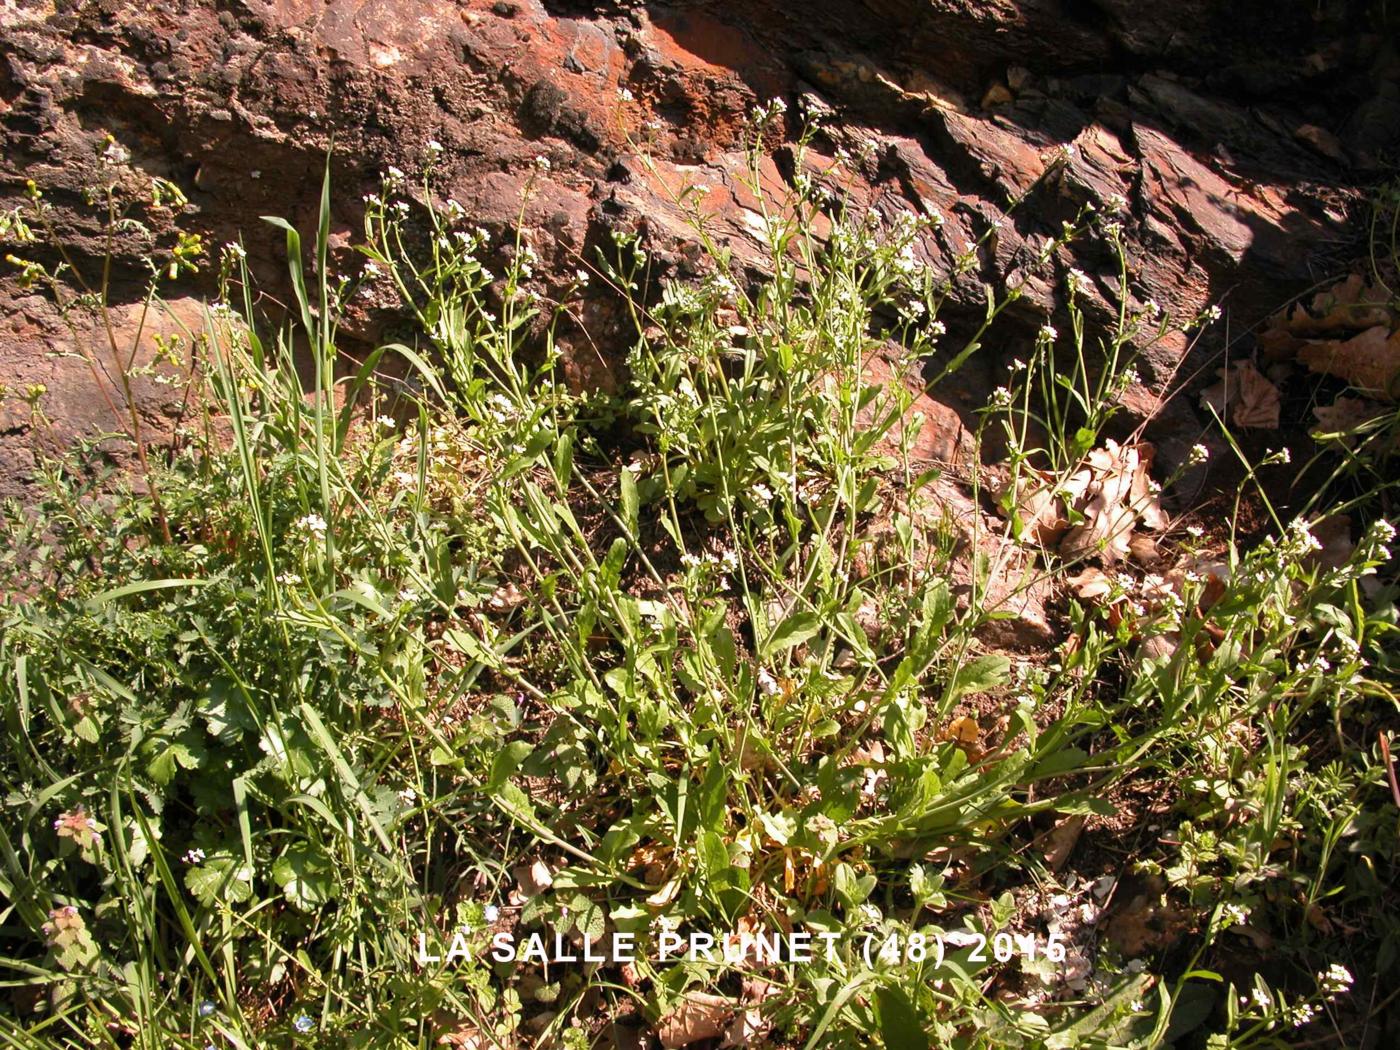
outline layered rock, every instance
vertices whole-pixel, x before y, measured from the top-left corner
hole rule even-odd
[[[937,210],[946,220],[919,249],[929,266],[944,270],[983,238],[976,267],[956,279],[947,315],[953,336],[983,313],[983,287],[1025,278],[1026,295],[1006,319],[1006,358],[1061,306],[1062,282],[1027,268],[1040,246],[1085,205],[1127,201],[1122,221],[1134,270],[1128,294],[1184,320],[1223,300],[1237,331],[1329,272],[1333,253],[1353,239],[1364,169],[1398,148],[1396,56],[1384,36],[1349,30],[1347,4],[1262,19],[1215,5],[1053,0],[894,0],[661,4],[499,0],[166,0],[150,3],[7,0],[0,10],[0,209],[14,206],[29,178],[55,203],[55,232],[79,264],[93,266],[107,248],[99,221],[80,196],[111,175],[101,160],[112,135],[133,185],[160,175],[187,188],[193,207],[182,220],[216,245],[243,236],[255,275],[275,289],[282,276],[282,235],[259,220],[273,213],[306,228],[314,222],[324,156],[332,155],[336,266],[357,265],[346,246],[389,165],[413,172],[433,163],[437,190],[458,199],[476,222],[499,233],[522,219],[541,258],[545,290],[561,288],[613,228],[640,232],[663,264],[683,273],[696,250],[676,197],[685,186],[704,183],[713,229],[756,274],[764,257],[743,172],[747,114],[773,96],[789,102],[787,118],[765,139],[764,185],[779,194],[794,176],[789,139],[801,113],[826,114],[813,163],[843,150],[859,159],[849,203],[886,214]],[[580,385],[614,385],[626,331],[602,292],[560,339],[589,349],[569,367]],[[1182,338],[1152,344],[1128,403],[1138,419],[1154,415],[1189,351]],[[2,352],[12,390],[42,374],[50,388],[91,382],[80,362],[42,365],[44,343],[19,331]],[[1089,308],[1106,318],[1117,293],[1105,244],[1091,238],[1061,251],[1056,268],[1077,267],[1093,277]],[[115,296],[137,294],[147,240],[136,234],[117,239]],[[980,356],[959,389],[972,404],[1003,365],[1000,344]],[[372,306],[353,319],[349,334],[372,341],[399,319]],[[10,281],[0,287],[0,311],[24,312]],[[80,398],[67,403],[77,430],[85,423]],[[14,493],[21,464],[5,467]]]

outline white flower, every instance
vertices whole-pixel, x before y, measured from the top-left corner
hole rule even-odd
[[[397,183],[402,181],[405,177],[405,173],[397,167],[392,165],[388,167],[383,181],[390,183]]]
[[[1225,926],[1245,924],[1248,920],[1250,913],[1248,908],[1234,903],[1225,904],[1222,914]]]
[[[205,851],[199,848],[192,848],[185,853],[182,858],[184,863],[193,865],[203,862],[206,857]]]
[[[1041,326],[1038,335],[1039,339],[1046,342],[1054,342],[1058,337],[1058,333],[1054,326],[1047,322]]]
[[[1081,271],[1072,267],[1068,272],[1067,277],[1067,286],[1069,291],[1072,296],[1080,294],[1089,289],[1091,285],[1088,277]]]
[[[575,277],[576,282],[581,286],[587,286],[590,282],[590,274],[585,270],[581,268],[576,270]]]
[[[1115,193],[1107,196],[1104,201],[1104,207],[1107,212],[1112,213],[1118,213],[1126,210],[1128,206],[1127,200],[1120,194]]]
[[[547,156],[541,155],[537,155],[534,159],[533,163],[536,168],[541,171],[546,172],[551,169],[551,163]]]
[[[443,145],[435,139],[430,139],[426,144],[427,149],[434,154],[441,154],[444,149]]]
[[[294,586],[302,583],[302,578],[299,574],[288,572],[278,574],[275,578],[276,582],[282,586]]]
[[[1011,369],[1014,373],[1025,370],[1029,367],[1023,359],[1017,358],[1012,361]]]
[[[236,242],[228,242],[223,247],[224,254],[231,258],[239,260],[246,259],[246,252],[242,246]]]
[[[1009,406],[1013,400],[1013,396],[1010,390],[1003,386],[999,386],[993,391],[990,401],[993,408],[1003,408]]]
[[[1196,444],[1192,448],[1188,456],[1187,461],[1187,466],[1193,466],[1208,462],[1210,455],[1209,449],[1202,444]]]
[[[632,101],[634,96],[631,90],[624,86],[625,87],[619,87],[617,94],[619,99],[625,102]]]
[[[396,427],[396,420],[390,416],[381,414],[375,417],[375,425],[381,429],[392,430]]]
[[[416,803],[418,796],[416,790],[410,786],[404,788],[398,792],[398,797],[404,804],[412,806]]]
[[[323,536],[327,530],[327,521],[317,513],[309,513],[294,523],[297,528],[317,536]]]
[[[401,602],[410,603],[417,601],[420,596],[419,592],[415,589],[411,587],[403,587],[398,592],[398,597]]]
[[[761,482],[757,482],[750,488],[750,493],[758,503],[766,503],[772,500],[773,496],[772,490],[765,484]]]
[[[483,910],[483,916],[486,922],[491,923],[495,923],[499,918],[500,912],[498,907],[493,904],[487,904]]]
[[[1318,974],[1317,978],[1322,989],[1329,997],[1348,992],[1354,981],[1354,977],[1346,966],[1336,963],[1332,963],[1327,970]]]
[[[383,272],[375,262],[371,261],[366,263],[362,271],[363,278],[367,280],[373,280],[378,278]]]

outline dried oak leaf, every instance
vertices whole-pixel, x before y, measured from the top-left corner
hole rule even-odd
[[[1298,352],[1298,359],[1312,371],[1341,378],[1357,389],[1392,400],[1400,393],[1400,331],[1392,334],[1385,325],[1377,325],[1345,341],[1313,342]]]
[[[1330,437],[1349,447],[1355,444],[1357,438],[1356,431],[1382,414],[1384,410],[1378,403],[1370,400],[1342,395],[1337,397],[1330,406],[1315,406],[1313,411],[1319,425],[1313,430],[1313,438],[1320,440]]]
[[[1152,446],[1146,443],[1122,446],[1109,439],[1104,448],[1092,451],[1087,458],[1085,470],[1077,473],[1087,476],[1083,487],[1085,499],[1080,509],[1085,521],[1069,530],[1061,542],[1059,550],[1066,558],[1087,557],[1097,554],[1106,562],[1121,561],[1130,554],[1133,531],[1140,519],[1148,528],[1159,529],[1165,527],[1167,519],[1158,502],[1148,472],[1152,459]]]
[[[1081,498],[1089,482],[1089,475],[1084,472],[1074,475],[1057,489],[1054,476],[1030,468],[1022,468],[1022,473],[1010,481],[996,494],[998,508],[1012,507],[1021,524],[1021,539],[1039,546],[1052,547],[1062,538],[1069,525],[1065,510],[1066,504],[1073,506]]]
[[[656,1034],[662,1047],[671,1050],[725,1034],[738,1008],[732,1000],[703,992],[687,993],[675,1008],[658,1023]]]
[[[1106,597],[1113,589],[1113,583],[1110,577],[1099,568],[1094,566],[1088,566],[1076,576],[1068,578],[1066,582],[1078,597],[1085,600],[1091,600]]]
[[[1202,406],[1214,409],[1222,419],[1227,419],[1238,427],[1272,429],[1277,428],[1279,423],[1281,400],[1278,388],[1260,372],[1252,361],[1242,361],[1218,371],[1221,381],[1204,391],[1201,396]]]

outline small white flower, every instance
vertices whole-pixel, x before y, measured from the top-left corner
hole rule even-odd
[[[317,513],[310,513],[294,522],[297,528],[317,536],[323,536],[327,530],[327,521]]]
[[[204,850],[199,848],[190,848],[183,856],[184,863],[194,865],[202,862],[206,859],[206,854]]]
[[[223,251],[225,255],[233,259],[242,260],[246,259],[246,252],[242,246],[236,242],[228,242],[223,247]]]
[[[1054,326],[1047,322],[1041,326],[1038,335],[1039,339],[1046,342],[1054,342],[1058,337],[1058,333]]]
[[[1355,979],[1348,968],[1338,963],[1332,963],[1327,970],[1318,974],[1317,979],[1324,992],[1331,996],[1348,992]]]
[[[1242,925],[1248,921],[1250,913],[1248,908],[1234,903],[1225,904],[1222,914],[1225,926]]]
[[[629,102],[633,100],[635,96],[631,90],[625,86],[623,87],[619,87],[617,94],[619,99],[625,102]]]
[[[585,270],[581,268],[575,272],[575,279],[578,285],[583,286],[587,286],[590,282],[590,274]]]
[[[1017,358],[1012,361],[1011,369],[1014,373],[1025,370],[1029,367],[1023,359]]]
[[[541,155],[537,155],[534,159],[533,163],[536,168],[541,171],[546,172],[551,169],[551,163],[548,157]]]
[[[1120,194],[1115,193],[1107,196],[1104,201],[1104,209],[1110,214],[1122,212],[1126,210],[1128,206],[1128,201]]]
[[[483,910],[483,916],[486,922],[490,923],[494,923],[499,919],[500,913],[498,906],[491,904],[487,904]]]
[[[1192,448],[1188,456],[1187,462],[1188,466],[1195,466],[1207,462],[1211,456],[1208,448],[1202,444],[1196,444]]]
[[[396,420],[391,416],[381,414],[375,417],[375,425],[380,428],[386,430],[393,430],[396,426]]]
[[[435,139],[431,139],[426,143],[426,147],[432,154],[441,154],[444,150],[443,145]]]
[[[406,175],[399,167],[390,165],[383,180],[389,183],[397,183],[403,181]]]
[[[418,798],[416,790],[409,785],[398,792],[398,798],[405,804],[411,806],[415,804]]]
[[[1003,386],[999,386],[993,391],[990,401],[993,408],[1003,408],[1009,406],[1013,400],[1013,396],[1010,390]]]

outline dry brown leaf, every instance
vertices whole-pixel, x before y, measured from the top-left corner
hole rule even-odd
[[[1348,164],[1349,160],[1339,138],[1333,132],[1316,125],[1304,124],[1297,127],[1294,132],[1296,138],[1322,155],[1343,164]]]
[[[1400,384],[1400,331],[1392,334],[1384,324],[1369,328],[1348,340],[1312,342],[1298,352],[1298,359],[1312,371],[1341,378],[1357,389],[1392,400],[1396,398]]]
[[[965,751],[974,752],[979,751],[980,726],[975,718],[968,716],[963,716],[953,720],[940,735],[941,740],[953,742]]]
[[[1061,539],[1069,524],[1064,512],[1065,501],[1072,505],[1082,494],[1089,481],[1089,475],[1071,477],[1057,493],[1052,476],[1030,468],[1023,468],[1023,473],[997,493],[998,506],[1002,505],[1003,499],[1008,492],[1015,491],[1010,500],[1022,525],[1023,536],[1029,543],[1051,548]]]
[[[1056,546],[1065,557],[1101,556],[1110,563],[1128,556],[1134,530],[1140,522],[1149,529],[1162,530],[1169,522],[1161,507],[1150,474],[1155,448],[1147,442],[1121,446],[1109,439],[1104,447],[1090,451],[1082,466],[1056,487],[1054,476],[1026,469],[1016,481],[1006,484],[999,495],[999,507],[1011,503],[1029,541],[1047,547]],[[1083,523],[1071,528],[1065,510],[1067,504],[1084,517]],[[1005,498],[1014,491],[1014,499]]]
[[[1260,372],[1252,361],[1241,361],[1218,371],[1221,381],[1203,392],[1201,396],[1203,406],[1212,408],[1222,417],[1238,427],[1272,429],[1278,428],[1281,404],[1280,394],[1276,386]]]
[[[719,1036],[725,1032],[736,1012],[736,1004],[729,999],[702,992],[693,992],[687,994],[673,1011],[661,1020],[656,1029],[656,1035],[664,1049],[678,1048]]]
[[[1099,568],[1092,566],[1088,566],[1078,575],[1069,578],[1065,581],[1079,598],[1089,600],[1105,597],[1113,590],[1113,584],[1111,578]]]
[[[1337,439],[1348,446],[1355,443],[1356,438],[1355,431],[1379,416],[1384,411],[1381,405],[1371,400],[1342,395],[1337,397],[1330,406],[1314,406],[1313,412],[1318,421],[1318,426],[1313,433],[1314,437],[1319,438],[1324,435],[1337,435]]]
[[[1185,559],[1178,563],[1167,576],[1166,582],[1177,595],[1184,596],[1188,577],[1197,577],[1204,585],[1197,606],[1203,610],[1209,609],[1224,595],[1229,578],[1229,568],[1227,564],[1218,560],[1197,555]]]
[[[1127,558],[1132,532],[1140,514],[1132,504],[1140,458],[1136,446],[1119,446],[1110,439],[1105,448],[1092,451],[1087,458],[1089,481],[1086,487],[1086,501],[1080,509],[1086,520],[1068,531],[1060,545],[1061,555],[1071,559],[1099,555],[1108,563]]]
[[[1074,814],[1061,819],[1047,836],[1044,851],[1045,861],[1052,871],[1059,871],[1068,860],[1079,840],[1087,818],[1082,814]]]
[[[646,902],[650,907],[661,908],[671,903],[677,896],[681,887],[680,880],[676,878],[672,878],[665,883],[657,890],[646,898]]]
[[[460,1050],[485,1050],[491,1045],[489,1040],[480,1033],[478,1029],[464,1022],[460,1028],[442,1033],[436,1040],[437,1045],[456,1048]]]
[[[519,865],[513,871],[522,897],[527,900],[538,896],[553,885],[552,873],[548,865],[541,859],[536,858],[532,863]]]

